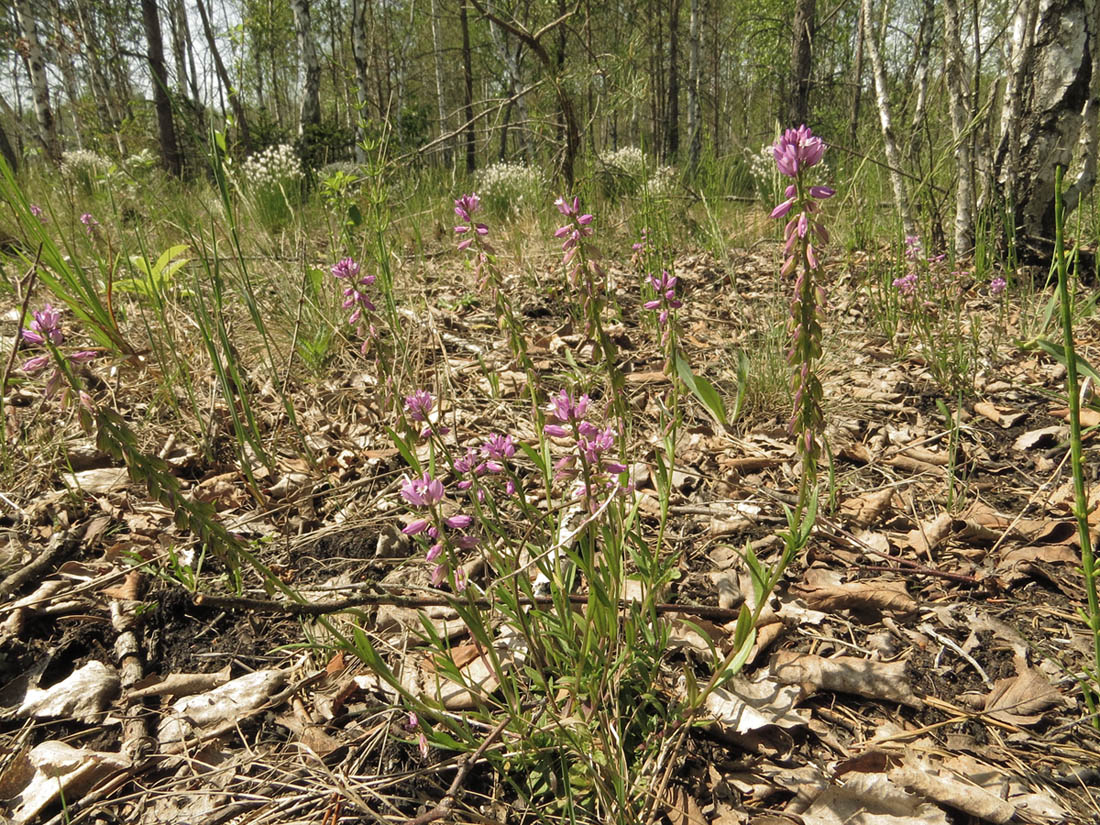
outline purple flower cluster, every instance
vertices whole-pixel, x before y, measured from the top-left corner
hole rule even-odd
[[[350,257],[345,257],[332,266],[331,274],[338,279],[350,282],[349,286],[345,287],[343,293],[345,299],[342,306],[346,309],[354,308],[348,320],[348,324],[355,325],[360,319],[364,311],[373,312],[377,309],[363,288],[372,286],[375,282],[377,276],[366,274],[356,280],[361,270],[360,264]]]
[[[484,288],[492,279],[493,271],[491,266],[490,256],[494,251],[487,239],[489,230],[486,224],[474,221],[473,216],[481,210],[480,198],[475,192],[459,197],[454,203],[454,212],[462,222],[454,227],[455,234],[462,238],[456,247],[461,251],[473,247],[474,259],[473,265],[479,288]],[[499,288],[499,284],[493,281],[492,290],[495,296]]]
[[[796,178],[803,169],[809,168],[820,162],[826,147],[821,138],[813,135],[809,128],[804,124],[796,128],[788,128],[773,147],[773,154],[780,172],[787,177]]]
[[[572,495],[583,498],[592,512],[599,508],[601,495],[606,491],[626,491],[618,482],[618,477],[627,470],[627,466],[613,458],[618,435],[612,425],[601,428],[587,419],[590,401],[586,394],[575,398],[564,389],[552,397],[546,411],[555,422],[544,425],[544,432],[553,438],[573,438],[572,450],[554,464],[555,481],[577,482]]]
[[[804,478],[815,479],[818,448],[815,437],[824,427],[821,386],[813,370],[813,361],[821,355],[821,328],[819,312],[825,301],[825,293],[814,277],[820,268],[819,248],[829,240],[829,233],[822,223],[813,217],[822,209],[819,202],[834,196],[835,190],[827,186],[809,185],[806,172],[821,162],[826,146],[806,125],[793,129],[787,129],[773,147],[773,155],[781,174],[794,180],[785,190],[785,199],[772,210],[772,218],[789,217],[784,232],[784,261],[780,273],[785,276],[797,271],[794,298],[791,303],[792,345],[788,359],[793,369],[792,388],[795,399],[795,409],[790,421],[790,431],[798,436],[798,446],[803,458]]]
[[[591,224],[594,219],[592,214],[580,214],[579,197],[574,197],[572,203],[563,197],[560,197],[554,202],[559,211],[569,222],[555,231],[554,237],[558,239],[565,239],[562,244],[563,256],[563,265],[568,266],[576,255],[582,238],[590,236],[593,231]]]
[[[94,234],[96,230],[100,225],[91,213],[83,213],[80,218],[80,220],[85,227],[89,234]]]
[[[904,276],[893,280],[892,284],[898,291],[902,295],[910,296],[914,294],[917,286],[918,276],[916,272],[911,272]]]
[[[560,196],[555,202],[556,209],[569,221],[555,231],[554,237],[562,241],[561,247],[563,252],[562,265],[567,269],[567,278],[571,287],[581,291],[582,309],[589,322],[589,333],[591,333],[594,320],[601,311],[603,295],[606,290],[606,273],[597,261],[600,252],[584,240],[593,234],[593,215],[581,212],[579,198],[574,196],[571,200]]]
[[[676,296],[677,277],[671,276],[666,269],[659,277],[652,274],[648,276],[648,281],[657,294],[657,298],[643,303],[646,310],[659,310],[658,317],[658,325],[663,326],[667,323],[671,310],[678,309],[682,306],[682,302]],[[667,338],[668,330],[666,329],[663,335],[663,341]]]
[[[477,483],[476,492],[479,501],[484,501],[485,491],[483,484],[486,478],[502,476],[506,470],[505,462],[509,461],[515,456],[516,445],[512,435],[493,434],[477,449],[470,447],[462,457],[455,461],[454,470],[466,477],[456,485],[459,490],[470,490]],[[505,496],[513,496],[516,491],[515,481],[510,477],[506,477],[504,483]]]
[[[475,222],[472,216],[480,210],[480,198],[475,192],[462,196],[454,202],[454,209],[455,213],[463,223],[455,226],[453,231],[458,235],[464,235],[468,233],[474,233],[459,242],[458,247],[460,251],[468,248],[475,240],[488,235],[489,230],[486,224]]]
[[[35,204],[29,204],[29,210],[32,215],[38,218],[40,222],[44,224],[47,223],[47,219],[42,208]]]
[[[405,397],[405,411],[412,422],[424,425],[420,433],[420,438],[426,438],[434,434],[442,436],[449,432],[448,428],[441,426],[432,426],[429,417],[434,406],[434,400],[431,394],[426,390],[420,389]]]
[[[56,348],[62,345],[65,340],[60,321],[60,311],[47,304],[41,310],[35,311],[29,328],[22,328],[19,333],[22,340],[46,350],[31,357],[21,365],[20,370],[29,376],[36,376],[46,370],[55,356],[63,360],[70,368],[76,365],[86,363],[96,357],[96,352],[89,350],[85,350],[63,355]],[[61,364],[56,364],[46,382],[44,390],[45,397],[49,398],[56,392],[64,377],[64,371]],[[93,409],[91,400],[87,393],[80,391],[78,395],[79,403],[90,411]],[[62,407],[66,406],[69,398],[69,388],[65,387],[62,397]]]
[[[403,478],[400,490],[401,496],[411,507],[428,510],[426,516],[413,521],[403,529],[404,534],[412,536],[426,536],[429,543],[425,557],[426,561],[433,562],[439,559],[445,550],[472,549],[479,544],[479,538],[468,531],[474,521],[471,516],[460,513],[444,517],[439,506],[445,499],[446,491],[443,483],[426,472],[420,478]],[[438,586],[447,577],[449,559],[444,559],[435,566],[432,575],[432,586]],[[455,588],[460,591],[466,586],[460,570],[455,570]]]
[[[1007,282],[1003,277],[997,276],[990,283],[990,292],[995,297],[1001,296],[1004,292],[1007,286]]]

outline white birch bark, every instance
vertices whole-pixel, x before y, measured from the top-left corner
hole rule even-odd
[[[308,126],[319,123],[321,115],[319,97],[320,78],[321,74],[315,39],[312,33],[309,0],[290,0],[294,16],[299,54],[299,88],[300,102],[299,135],[303,134]]]
[[[904,179],[900,171],[902,162],[893,127],[885,72],[872,12],[872,0],[861,0],[866,28],[865,45],[871,63],[874,80],[876,105],[878,109],[890,179],[894,194],[896,207],[903,225],[904,233],[908,236],[918,235],[912,216]]]
[[[352,50],[356,73],[356,88],[358,112],[356,120],[356,138],[355,155],[357,163],[365,163],[367,159],[365,150],[362,145],[365,138],[366,112],[369,96],[368,55],[365,16],[365,3],[370,0],[352,0],[351,18]],[[435,26],[433,13],[433,35]]]
[[[510,97],[523,87],[518,51],[513,51],[502,28],[490,19],[490,32],[499,56],[505,66],[507,78],[507,93]],[[529,162],[531,158],[531,154],[528,137],[529,121],[529,113],[526,95],[520,95],[516,101],[516,108],[521,127],[519,132],[521,149],[525,160]],[[491,2],[486,2],[486,8],[491,11],[495,11]]]
[[[687,95],[689,146],[689,167],[694,170],[698,164],[701,151],[701,121],[700,86],[701,66],[700,62],[701,20],[700,0],[690,0],[688,86]]]
[[[972,251],[974,243],[973,222],[973,178],[974,166],[972,162],[969,114],[967,102],[970,98],[966,83],[965,63],[961,42],[958,0],[944,0],[945,40],[946,69],[956,171],[956,204],[954,228],[954,243],[956,255],[962,256]]]
[[[1037,15],[1021,27],[1020,48],[1010,113],[1016,122],[1008,124],[1004,136],[1003,166],[998,177],[1013,208],[1016,234],[1027,256],[1045,259],[1053,243],[1055,167],[1072,169],[1075,153],[1082,135],[1088,142],[1090,126],[1085,122],[1094,94],[1093,53],[1096,48],[1095,0],[1043,0],[1038,4]],[[1090,173],[1086,163],[1085,174],[1073,196],[1078,199],[1088,190]]]
[[[56,163],[60,161],[60,149],[53,112],[51,106],[44,56],[38,36],[35,17],[29,0],[16,0],[15,9],[19,27],[26,42],[28,64],[36,115],[40,132],[40,138],[50,161]]]
[[[1076,208],[1082,198],[1093,189],[1097,178],[1097,154],[1100,149],[1100,78],[1100,14],[1100,4],[1095,0],[1085,0],[1085,21],[1089,36],[1091,63],[1091,73],[1089,94],[1083,111],[1081,133],[1078,148],[1078,156],[1081,160],[1081,167],[1074,181],[1063,194],[1067,213]]]
[[[441,43],[438,0],[431,0],[430,12],[431,16],[431,30],[433,49],[434,65],[439,133],[441,137],[448,132],[447,115],[445,100],[442,48]],[[450,167],[452,161],[453,153],[452,141],[448,140],[444,143],[443,154],[444,166]]]

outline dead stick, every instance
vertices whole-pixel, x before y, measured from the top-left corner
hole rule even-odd
[[[370,594],[327,602],[311,603],[282,602],[274,600],[204,594],[194,596],[194,603],[199,606],[207,606],[225,609],[240,609],[277,612],[297,616],[323,615],[363,607],[385,605],[418,609],[439,606],[449,606],[453,600],[443,596],[408,597],[391,594]],[[653,606],[658,614],[677,612],[718,621],[732,621],[738,618],[741,609],[698,605],[660,603]],[[554,607],[555,601],[552,597],[518,598],[517,605],[522,606]],[[492,608],[500,602],[477,598],[472,605],[482,609]],[[571,594],[567,597],[570,603],[583,606],[588,603],[588,596]],[[632,603],[624,600],[619,603],[620,609],[628,608]]]
[[[25,278],[26,289],[22,302],[16,328],[15,338],[3,374],[0,378],[0,406],[12,372],[22,336],[23,324],[25,320],[31,297],[43,246],[40,244],[34,261]]]
[[[463,760],[451,784],[443,798],[432,810],[406,821],[406,825],[424,825],[443,818],[449,816],[453,808],[455,799],[465,779],[487,750],[503,732],[512,718],[506,715],[490,732],[475,752],[467,758]]]

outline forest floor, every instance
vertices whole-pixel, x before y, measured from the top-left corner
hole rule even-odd
[[[757,643],[742,674],[718,692],[674,754],[651,821],[676,825],[893,823],[1080,823],[1100,821],[1100,739],[1077,679],[1093,658],[1090,635],[1077,612],[1086,604],[1068,468],[1064,368],[1040,350],[1022,348],[1052,291],[1012,285],[1001,299],[974,282],[928,312],[933,317],[953,306],[981,330],[965,393],[946,391],[904,310],[892,341],[883,333],[867,282],[872,259],[858,253],[829,263],[823,380],[831,465],[822,464],[820,516],[806,552],[795,561],[762,617]],[[18,489],[3,490],[0,542],[0,801],[14,823],[270,823],[535,822],[485,761],[465,762],[442,748],[420,749],[406,712],[367,665],[332,645],[323,624],[245,575],[243,596],[230,593],[215,558],[194,578],[176,550],[194,545],[169,512],[73,426],[59,436],[57,410],[31,383],[13,390],[6,405],[8,432],[55,448],[12,458]],[[288,446],[252,495],[230,448],[218,462],[204,459],[169,419],[149,413],[150,379],[139,371],[122,372],[98,388],[129,419],[142,422],[143,448],[167,460],[189,496],[212,503],[229,531],[257,542],[262,562],[310,605],[369,596],[328,623],[346,633],[356,621],[396,670],[421,658],[422,614],[458,648],[474,646],[446,605],[412,608],[400,598],[422,597],[431,567],[403,533],[397,488],[406,465],[384,429],[369,364],[350,348],[322,379],[288,390],[315,457],[311,465]],[[685,667],[708,679],[714,650],[728,652],[738,605],[753,588],[740,559],[746,542],[765,563],[779,554],[784,505],[798,488],[798,459],[787,431],[786,288],[777,278],[778,245],[763,243],[719,261],[702,252],[679,257],[682,345],[687,359],[732,402],[741,353],[747,353],[750,383],[736,421],[720,427],[692,399],[681,431],[665,547],[678,556],[679,576],[662,599],[671,638],[660,695],[672,704]],[[402,262],[396,276],[422,293],[402,310],[415,343],[414,384],[434,389],[453,438],[467,444],[497,431],[535,440],[522,372],[512,368],[490,303],[479,301],[470,271],[452,253]],[[651,478],[654,427],[669,380],[632,271],[612,267],[623,315],[608,322],[636,423],[629,446],[641,519],[652,527],[658,512]],[[553,291],[529,289],[516,303],[545,397],[561,388],[592,351]],[[270,435],[286,429],[280,401],[260,388],[257,416]],[[1095,357],[1100,338],[1090,315],[1077,328],[1081,354]],[[13,341],[17,306],[8,306],[0,334]],[[232,440],[224,409],[210,418]]]

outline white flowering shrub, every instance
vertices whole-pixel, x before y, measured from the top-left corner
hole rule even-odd
[[[500,162],[487,167],[479,172],[476,177],[478,193],[484,206],[499,215],[518,214],[528,208],[536,208],[542,205],[545,199],[545,182],[539,170],[520,163]]]
[[[284,186],[289,183],[298,184],[304,177],[304,171],[300,160],[293,147],[289,143],[272,146],[250,156],[241,164],[241,174],[248,186],[256,188]]]
[[[670,166],[658,166],[646,182],[646,191],[651,198],[667,198],[673,196],[676,186],[676,170]]]
[[[113,167],[111,161],[91,150],[81,149],[63,152],[60,170],[63,178],[69,183],[78,185],[90,192],[94,184],[109,173]]]
[[[600,156],[597,171],[597,176],[605,195],[611,198],[641,194],[644,189],[651,197],[664,197],[670,195],[674,186],[675,171],[670,166],[655,166],[648,162],[644,153],[639,147],[627,146]]]
[[[147,147],[139,152],[128,157],[123,162],[124,169],[132,175],[139,175],[147,173],[154,169],[160,161],[155,153]]]
[[[646,168],[646,157],[639,147],[627,146],[612,152],[601,155],[601,161],[603,165],[609,167],[618,172],[640,181],[645,178]]]
[[[270,228],[275,228],[291,218],[294,206],[302,201],[305,173],[300,158],[290,144],[280,144],[271,146],[248,157],[240,166],[238,172],[238,184],[241,190],[251,201],[261,222]]]

